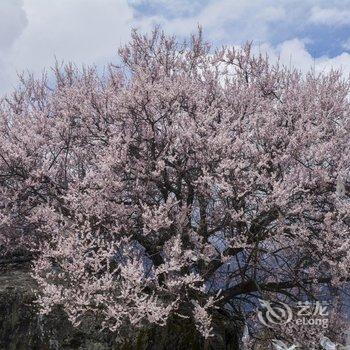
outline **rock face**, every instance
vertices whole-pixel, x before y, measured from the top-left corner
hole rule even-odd
[[[0,349],[40,349],[39,345],[39,341],[36,336],[39,330],[39,325],[36,321],[35,309],[32,304],[34,298],[33,289],[33,282],[28,274],[23,271],[14,269],[6,270],[2,269],[0,276]]]
[[[29,266],[25,264],[6,264],[0,267],[0,350],[68,350],[72,349],[85,350],[179,350],[198,350],[202,349],[233,350],[238,350],[236,331],[228,324],[224,324],[219,319],[218,334],[215,340],[205,344],[195,331],[194,325],[185,320],[172,321],[165,327],[144,330],[133,336],[133,343],[118,343],[112,334],[100,332],[92,325],[87,324],[84,329],[77,329],[73,328],[63,313],[58,310],[45,317],[39,317],[35,301],[36,285],[29,273]]]
[[[104,334],[96,332],[90,332],[90,334],[86,334],[72,327],[63,313],[59,311],[54,312],[45,318],[38,316],[37,307],[35,303],[35,299],[36,285],[29,273],[29,266],[4,266],[0,272],[0,350],[39,350],[84,349],[94,350],[117,349],[110,341],[103,339]]]

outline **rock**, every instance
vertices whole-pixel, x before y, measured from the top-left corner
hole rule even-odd
[[[16,266],[11,265],[1,269],[0,275],[0,350],[57,350],[65,349],[94,350],[114,349],[111,345],[98,339],[98,335],[92,334],[95,339],[91,339],[91,335],[82,333],[81,331],[73,328],[62,311],[58,310],[45,317],[38,316],[38,309],[35,303],[36,283],[29,275],[29,266],[18,265]]]
[[[0,274],[0,350],[108,350],[197,350],[204,349],[227,350],[237,350],[237,334],[229,323],[224,324],[220,318],[217,319],[217,335],[215,339],[205,343],[196,331],[194,325],[187,320],[181,319],[171,320],[166,327],[145,329],[133,335],[128,343],[118,344],[114,335],[107,332],[100,332],[93,323],[86,323],[82,329],[73,328],[64,313],[58,309],[44,317],[38,316],[38,309],[35,303],[37,287],[34,280],[30,276],[28,263],[23,263],[1,265]]]

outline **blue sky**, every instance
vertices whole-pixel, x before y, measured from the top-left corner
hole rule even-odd
[[[202,25],[205,37],[215,45],[240,45],[246,41],[254,41],[257,50],[266,51],[273,61],[279,59],[284,63],[293,65],[306,72],[313,65],[319,72],[333,67],[343,69],[345,75],[350,73],[350,0],[160,0],[0,0],[0,93],[9,92],[16,83],[16,73],[25,70],[39,74],[44,67],[50,67],[56,58],[81,64],[96,64],[100,67],[111,61],[116,61],[117,48],[129,39],[130,29],[135,27],[142,31],[149,31],[155,24],[159,24],[169,33],[183,37],[194,31],[198,24]]]

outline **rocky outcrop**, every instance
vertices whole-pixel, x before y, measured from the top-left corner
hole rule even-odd
[[[94,331],[89,334],[73,328],[65,316],[64,313],[58,310],[45,317],[40,317],[35,302],[37,288],[34,280],[30,277],[29,266],[21,263],[22,264],[7,264],[1,268],[0,275],[0,350],[39,350],[84,349],[94,350],[117,349],[110,340],[104,338],[105,334]]]
[[[216,339],[210,343],[204,343],[195,330],[194,326],[184,319],[171,321],[166,327],[143,330],[132,337],[133,341],[128,343],[118,343],[113,334],[98,331],[93,324],[86,323],[82,329],[73,328],[62,311],[56,310],[48,316],[42,317],[38,316],[38,309],[35,303],[37,288],[35,282],[30,276],[28,263],[8,263],[0,265],[0,350],[68,350],[72,349],[85,350],[196,350],[204,349],[237,350],[237,342],[235,330],[228,324],[224,324],[222,320],[218,320],[218,333]]]

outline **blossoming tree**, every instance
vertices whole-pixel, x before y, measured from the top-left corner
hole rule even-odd
[[[227,48],[213,51],[199,33],[183,44],[156,29],[149,37],[133,32],[131,42],[119,50],[122,66],[111,65],[102,78],[91,66],[80,70],[71,65],[54,68],[55,80],[23,78],[21,86],[0,104],[0,154],[1,248],[7,252],[19,247],[35,252],[33,275],[43,290],[38,300],[45,314],[55,305],[62,305],[73,324],[78,325],[86,315],[93,314],[101,326],[119,334],[151,325],[164,326],[170,318],[190,319],[208,343],[215,337],[215,324],[217,315],[243,325],[255,297],[286,301],[303,296],[313,299],[327,286],[334,288],[341,287],[349,276],[349,211],[350,127],[349,82],[338,72],[305,75],[270,62],[266,57],[252,54],[250,44],[241,49]]]

